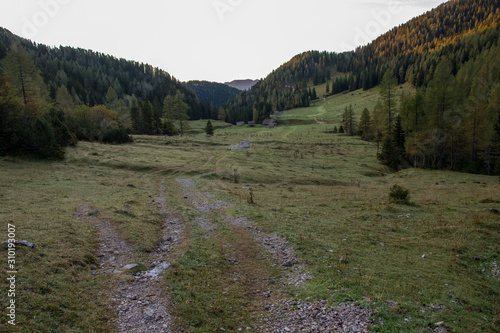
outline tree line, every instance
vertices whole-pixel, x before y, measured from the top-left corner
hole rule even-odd
[[[87,50],[64,47],[53,48],[34,43],[14,35],[4,28],[0,29],[0,154],[31,153],[41,157],[58,158],[64,156],[64,147],[82,140],[96,141],[108,143],[123,143],[132,141],[130,134],[175,135],[184,133],[187,128],[187,120],[225,118],[225,113],[210,103],[200,101],[191,89],[171,76],[166,72],[146,64],[118,59],[108,55]]]
[[[43,74],[29,52],[19,43],[12,43],[0,63],[0,155],[27,153],[45,158],[63,158],[64,148],[70,145],[76,145],[79,140],[95,141],[114,144],[125,143],[132,141],[131,133],[176,135],[185,133],[191,107],[189,103],[190,99],[181,89],[176,89],[172,95],[166,95],[160,104],[155,98],[152,103],[148,100],[141,100],[134,95],[119,97],[113,86],[109,86],[102,104],[84,104],[77,94],[71,93],[65,85],[61,84],[51,96],[49,85],[43,78]]]
[[[409,93],[400,92],[396,75],[392,69],[386,70],[379,87],[380,98],[373,111],[365,109],[358,120],[353,119],[352,107],[344,111],[343,126],[346,135],[360,135],[363,139],[378,142],[380,150],[378,156],[383,163],[394,169],[406,168],[410,166],[428,168],[446,168],[450,170],[500,175],[500,57],[500,38],[489,48],[484,50],[473,60],[469,60],[454,74],[451,59],[453,54],[441,58],[427,86],[423,87],[414,86],[413,92]]]

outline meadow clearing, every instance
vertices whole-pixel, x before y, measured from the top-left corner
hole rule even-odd
[[[69,148],[63,161],[43,162],[10,157],[0,158],[0,217],[4,239],[8,223],[16,226],[17,238],[35,243],[35,248],[17,247],[16,326],[8,326],[6,316],[2,321],[2,331],[27,332],[116,332],[116,309],[112,299],[115,279],[129,279],[131,275],[95,274],[100,240],[95,227],[74,216],[80,206],[99,211],[99,218],[110,222],[133,247],[138,263],[147,268],[150,253],[162,237],[162,218],[154,199],[162,190],[168,209],[186,224],[181,241],[166,257],[172,265],[161,278],[170,299],[170,307],[177,329],[185,328],[187,332],[210,332],[222,327],[229,331],[252,326],[266,313],[265,304],[284,298],[325,300],[329,303],[350,302],[373,310],[373,332],[422,332],[442,321],[453,332],[500,332],[500,214],[500,179],[496,177],[432,170],[408,169],[393,173],[376,160],[376,144],[332,132],[344,107],[351,103],[358,115],[365,106],[371,110],[376,102],[376,90],[332,96],[310,108],[284,112],[280,121],[286,125],[275,128],[236,126],[215,122],[216,134],[208,139],[202,132],[205,121],[191,122],[191,135],[183,137],[135,136],[134,143],[116,146],[85,142]],[[300,287],[277,283],[270,287],[268,281],[281,281],[287,273],[245,228],[227,221],[241,217],[247,219],[251,226],[286,239],[309,277]],[[186,200],[195,193],[207,193],[228,204],[222,211],[202,213]],[[395,183],[410,190],[410,204],[389,203],[389,190]],[[228,150],[227,146],[250,141],[250,149]],[[193,192],[187,192],[178,179],[193,179]],[[210,222],[210,230],[195,222],[201,215]],[[266,298],[252,291],[272,288],[272,294]],[[6,269],[1,269],[2,290],[7,290]],[[7,304],[7,293],[1,292],[2,304]]]

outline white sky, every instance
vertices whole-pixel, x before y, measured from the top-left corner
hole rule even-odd
[[[238,0],[85,0],[0,0],[0,25],[13,33],[43,44],[54,46],[62,45],[90,49],[117,57],[147,63],[165,70],[181,81],[200,80],[223,82],[235,79],[256,79],[263,78],[295,55],[309,50],[332,51],[339,52],[353,49],[374,39],[385,32],[441,4],[443,0]]]

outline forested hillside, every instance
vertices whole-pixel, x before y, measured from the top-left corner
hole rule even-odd
[[[229,86],[225,84],[213,82],[203,81],[189,81],[185,83],[187,87],[193,91],[202,103],[207,103],[211,104],[216,107],[220,107],[224,105],[233,98],[240,93],[240,90]]]
[[[208,103],[201,103],[193,91],[164,71],[146,64],[120,59],[93,51],[68,47],[48,47],[16,36],[0,27],[0,154],[32,153],[44,157],[61,157],[65,154],[63,148],[71,143],[76,144],[77,140],[85,140],[117,143],[130,142],[129,133],[144,134],[181,134],[185,128],[185,121],[206,118],[217,119],[219,109]]]
[[[129,97],[133,95],[139,100],[151,102],[154,107],[160,108],[164,98],[168,95],[175,95],[177,90],[182,92],[189,107],[188,114],[191,119],[209,118],[216,111],[201,104],[194,93],[180,82],[165,71],[147,64],[117,58],[101,53],[83,49],[68,47],[50,47],[23,39],[12,34],[6,29],[0,28],[0,61],[6,54],[14,41],[20,44],[28,53],[40,70],[49,90],[50,97],[55,98],[58,89],[63,85],[69,91],[76,102],[92,106],[106,103],[106,96],[111,86],[119,99],[128,104]]]
[[[443,56],[450,57],[453,74],[456,74],[462,65],[475,57],[485,49],[489,49],[496,37],[495,28],[500,25],[500,0],[457,0],[448,2],[429,12],[393,29],[366,46],[361,47],[352,52],[336,53],[311,51],[298,55],[272,73],[248,92],[244,92],[228,104],[227,111],[231,122],[255,118],[254,114],[259,118],[264,108],[271,109],[284,110],[308,105],[310,99],[315,97],[311,90],[312,86],[328,82],[330,95],[348,90],[352,91],[360,88],[367,89],[377,86],[388,68],[392,69],[399,84],[409,81],[418,87],[426,86],[431,79],[437,64]]]
[[[380,157],[381,161],[395,169],[411,165],[420,167],[443,168],[472,172],[500,174],[500,56],[500,1],[474,0],[459,0],[448,2],[405,24],[395,28],[368,45],[342,54],[312,51],[297,56],[276,70],[252,89],[237,96],[226,108],[231,122],[252,119],[258,121],[266,117],[272,109],[285,110],[308,105],[310,100],[316,96],[313,86],[328,82],[326,96],[348,90],[367,89],[380,86],[381,98],[374,110],[364,110],[361,118],[357,119],[351,107],[344,112],[343,130],[349,135],[361,135],[364,139],[378,141],[382,147]],[[411,83],[414,93],[403,95],[395,87],[406,82]]]

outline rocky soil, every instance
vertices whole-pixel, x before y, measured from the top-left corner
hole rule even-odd
[[[362,309],[352,304],[345,303],[332,307],[326,305],[326,302],[319,302],[311,303],[301,300],[297,301],[293,300],[283,300],[272,306],[269,311],[269,317],[262,320],[266,323],[260,328],[264,332],[357,332],[369,332],[368,327],[371,323],[370,318],[371,314],[371,310],[367,309]]]
[[[337,306],[330,306],[325,302],[311,302],[284,298],[279,295],[279,288],[292,285],[299,288],[312,276],[297,256],[292,245],[282,236],[262,230],[255,226],[245,217],[235,217],[224,210],[232,205],[224,201],[217,199],[209,193],[200,193],[195,190],[195,182],[191,179],[179,179],[186,204],[191,206],[201,214],[188,223],[195,223],[209,235],[218,226],[210,220],[209,214],[219,214],[249,248],[236,248],[228,258],[244,270],[240,273],[247,275],[248,280],[257,281],[255,285],[249,285],[248,295],[254,295],[256,299],[265,299],[263,313],[252,328],[248,327],[245,331],[269,332],[369,332],[371,310],[358,307],[352,304],[344,303]],[[172,332],[172,318],[168,311],[169,299],[161,282],[161,274],[171,266],[166,257],[182,239],[184,224],[168,208],[164,196],[165,187],[162,181],[159,197],[154,198],[158,210],[163,217],[163,236],[157,247],[150,255],[149,266],[146,271],[139,267],[132,247],[122,236],[111,220],[100,218],[100,211],[86,207],[78,207],[74,216],[95,226],[101,238],[99,251],[100,263],[92,273],[97,276],[104,274],[114,277],[116,282],[112,300],[116,304],[118,332]],[[250,245],[252,242],[261,247],[272,256],[275,267],[279,267],[284,274],[282,281],[271,280],[252,271],[252,262],[248,262],[246,251],[259,251]]]
[[[163,181],[160,188],[160,196],[153,199],[158,205],[158,210],[163,217],[163,237],[155,250],[151,253],[149,263],[149,270],[140,271],[132,246],[128,243],[113,225],[112,221],[100,218],[98,210],[92,210],[88,207],[78,207],[74,215],[78,218],[94,225],[100,235],[101,241],[99,251],[100,263],[92,273],[97,276],[101,274],[111,274],[117,278],[112,301],[116,304],[118,332],[142,333],[147,332],[171,332],[172,326],[172,318],[168,311],[169,300],[159,276],[171,265],[166,261],[165,257],[181,239],[184,227],[182,223],[169,211],[163,194],[165,190]]]

